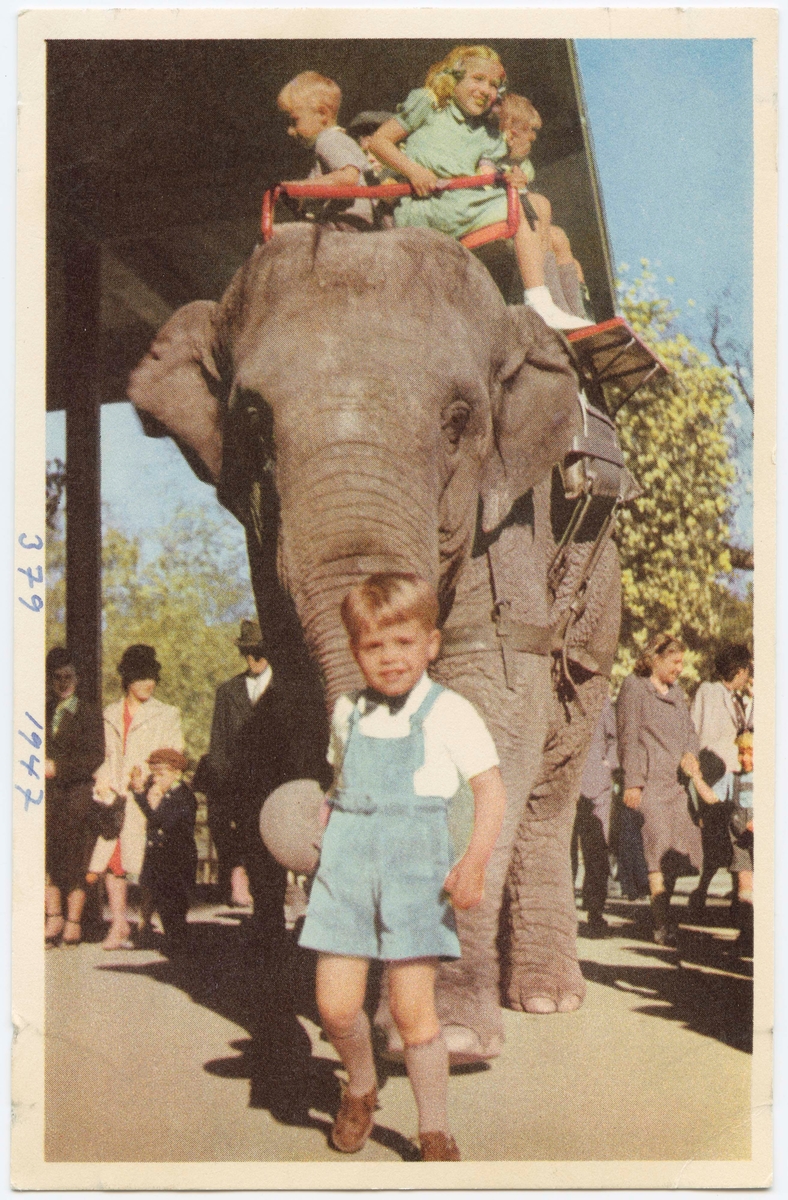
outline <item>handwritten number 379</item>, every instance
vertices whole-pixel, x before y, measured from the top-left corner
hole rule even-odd
[[[34,568],[30,567],[20,567],[16,569],[27,578],[31,592],[35,585],[43,582],[43,568],[40,564]],[[44,606],[44,600],[39,594],[32,594],[28,600],[21,596],[17,598],[26,607],[34,612],[40,612]],[[37,535],[31,540],[27,540],[27,535],[23,533],[18,539],[19,544],[23,549],[40,550],[43,546],[43,540]]]

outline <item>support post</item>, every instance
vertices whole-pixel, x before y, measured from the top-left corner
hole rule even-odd
[[[82,695],[95,703],[101,703],[101,500],[100,477],[100,401],[97,376],[100,305],[100,245],[83,242],[69,244],[64,250],[67,314],[61,365],[66,405],[66,641],[78,662]]]

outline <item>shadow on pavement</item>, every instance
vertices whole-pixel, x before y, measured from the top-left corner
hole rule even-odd
[[[298,1016],[319,1024],[314,997],[314,955],[298,948],[292,935],[274,947],[256,937],[252,919],[238,926],[206,922],[191,922],[189,954],[139,965],[110,964],[97,969],[119,973],[143,975],[163,984],[181,989],[195,1002],[247,1030],[251,1037],[229,1043],[236,1055],[207,1061],[203,1069],[218,1077],[249,1080],[249,1107],[268,1110],[274,1119],[285,1125],[321,1130],[327,1138],[340,1102],[340,1083],[336,1073],[338,1065],[333,1059],[313,1057],[310,1039]],[[378,1123],[370,1138],[408,1162],[420,1158],[414,1144],[399,1133]],[[313,1116],[312,1110],[327,1116]]]
[[[737,958],[732,939],[719,936],[716,929],[729,927],[728,908],[723,909],[724,918],[709,928],[679,926],[677,950],[656,947],[651,938],[651,927],[647,909],[632,913],[633,906],[626,906],[624,914],[634,919],[614,929],[614,937],[643,942],[629,951],[644,959],[643,965],[611,965],[594,961],[581,961],[583,976],[590,981],[643,996],[647,1003],[635,1010],[644,1014],[680,1022],[688,1029],[747,1053],[752,1053],[753,998],[752,993],[753,961]],[[606,910],[615,913],[617,907],[609,904]],[[686,914],[677,908],[679,922]]]

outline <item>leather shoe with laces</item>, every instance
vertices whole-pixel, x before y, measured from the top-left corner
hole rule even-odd
[[[453,1137],[449,1134],[441,1131],[425,1132],[419,1134],[422,1161],[461,1161],[459,1149]]]
[[[373,1088],[366,1095],[354,1096],[345,1089],[337,1116],[331,1131],[330,1140],[334,1148],[344,1153],[355,1153],[365,1145],[374,1125],[374,1113],[377,1106],[377,1089]]]

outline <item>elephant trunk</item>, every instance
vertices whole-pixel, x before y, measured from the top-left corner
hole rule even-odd
[[[438,586],[439,558],[434,485],[415,483],[409,490],[409,511],[403,514],[401,502],[403,481],[388,462],[370,455],[368,448],[343,448],[341,470],[333,455],[322,455],[318,469],[309,472],[308,485],[290,488],[279,483],[282,504],[279,561],[280,580],[293,597],[308,647],[322,671],[329,709],[342,692],[361,686],[361,677],[351,653],[340,615],[340,606],[349,589],[373,572],[388,570],[414,571]]]

